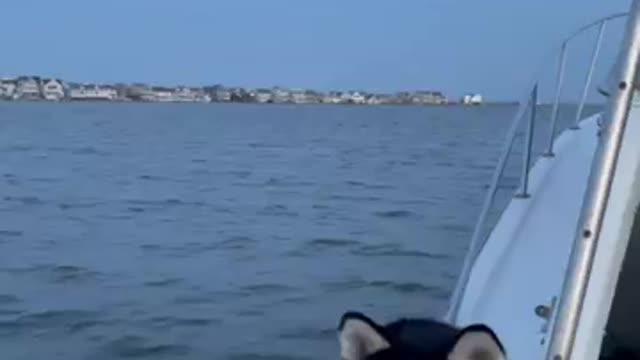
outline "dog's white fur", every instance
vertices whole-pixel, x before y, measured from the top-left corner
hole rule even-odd
[[[345,323],[339,337],[341,348],[341,358],[344,360],[358,360],[363,359],[367,356],[374,353],[388,348],[390,345],[378,331],[365,322],[359,319],[348,319]]]
[[[364,360],[368,356],[383,350],[388,349],[391,345],[379,331],[369,323],[357,318],[353,318],[345,321],[339,334],[339,340],[341,348],[341,359],[346,360]],[[506,356],[501,347],[493,336],[489,332],[474,328],[469,327],[461,330],[461,334],[453,347],[446,356],[448,360],[506,360]]]
[[[493,338],[488,333],[479,331],[470,331],[461,336],[448,356],[449,360],[506,360],[505,356],[500,348]]]

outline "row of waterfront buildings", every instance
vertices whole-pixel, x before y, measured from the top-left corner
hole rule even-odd
[[[231,102],[264,103],[294,103],[298,104],[311,103],[338,104],[444,104],[455,103],[438,91],[426,91],[400,92],[392,94],[377,94],[360,91],[337,91],[323,92],[301,89],[290,89],[281,87],[250,89],[218,85],[201,87],[188,87],[184,86],[174,87],[152,86],[144,84],[84,84],[64,81],[59,79],[34,76],[22,76],[15,78],[0,78],[0,100],[90,101],[129,101],[152,102]],[[466,104],[482,104],[482,96],[475,94],[468,94],[460,102]]]

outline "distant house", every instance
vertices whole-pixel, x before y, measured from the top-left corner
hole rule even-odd
[[[116,100],[118,96],[116,88],[109,86],[101,86],[93,84],[89,84],[87,85],[78,85],[70,86],[69,95],[69,99],[76,101],[111,101]]]
[[[351,94],[348,92],[344,92],[340,94],[340,101],[343,103],[351,103]]]
[[[125,101],[130,100],[127,96],[128,89],[128,85],[124,83],[116,83],[114,86],[117,96],[117,100],[121,101]]]
[[[284,88],[278,87],[274,87],[271,92],[272,98],[272,102],[277,103],[286,103],[291,101],[291,94],[290,90]]]
[[[343,93],[342,92],[341,98],[342,102],[356,104],[365,104],[366,102],[366,97],[365,93],[358,91],[351,91]]]
[[[22,76],[17,79],[17,84],[16,89],[13,96],[14,99],[27,100],[38,100],[42,99],[42,95],[41,88],[40,78],[36,77]]]
[[[160,102],[172,102],[176,101],[175,93],[175,89],[166,87],[155,86],[150,88],[150,90],[154,97],[153,101]]]
[[[478,94],[468,94],[463,97],[462,102],[463,104],[468,105],[479,105],[483,103],[483,99],[482,95]]]
[[[52,101],[60,101],[64,99],[65,95],[65,85],[61,80],[57,79],[43,79],[42,84],[42,93],[45,100]]]
[[[252,96],[251,92],[250,92],[245,89],[241,87],[233,87],[228,89],[231,93],[231,101],[234,102],[251,102],[255,100]]]
[[[212,96],[206,92],[203,88],[199,87],[195,87],[190,89],[195,93],[195,101],[198,102],[208,103],[212,102]]]
[[[267,89],[257,89],[256,88],[254,97],[256,102],[261,103],[268,103],[272,102],[273,99],[271,90]]]
[[[400,92],[399,92],[394,95],[394,102],[397,104],[407,104],[411,102],[411,93],[404,91]]]
[[[362,92],[356,91],[351,93],[351,99],[354,104],[365,104],[366,100],[366,94]]]
[[[230,102],[231,100],[232,94],[230,90],[226,88],[222,87],[218,87],[212,95],[213,95],[213,99],[218,102]]]
[[[155,95],[151,88],[148,85],[140,83],[135,83],[131,85],[124,88],[124,94],[127,99],[134,101],[141,101],[146,102],[155,101]]]
[[[375,94],[371,94],[367,96],[366,100],[366,104],[371,105],[378,105],[382,103],[382,100],[380,96]]]
[[[447,99],[441,92],[437,91],[417,91],[411,95],[411,102],[415,104],[443,104],[447,103]]]
[[[196,93],[193,89],[185,87],[180,87],[175,90],[174,95],[176,103],[177,102],[195,102],[197,98],[197,94]]]
[[[0,99],[12,99],[16,90],[17,86],[17,80],[15,79],[7,79],[9,78],[0,80]]]
[[[375,95],[376,101],[375,99],[375,104],[393,104],[395,103],[395,99],[393,95],[385,94],[377,94],[379,95]]]
[[[290,96],[292,102],[297,104],[301,104],[310,103],[314,102],[314,94],[311,92],[305,90],[297,89],[291,91]]]
[[[225,87],[222,85],[218,84],[211,86],[206,86],[199,90],[203,95],[209,96],[209,101],[216,102],[230,102],[232,99],[232,90]]]
[[[342,102],[342,93],[337,91],[331,91],[326,94],[322,98],[321,102],[327,104],[338,104]]]

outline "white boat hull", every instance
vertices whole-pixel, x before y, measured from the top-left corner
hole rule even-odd
[[[474,264],[457,316],[458,326],[481,322],[493,327],[506,346],[510,359],[544,359],[547,349],[550,326],[547,319],[536,314],[536,307],[541,305],[552,306],[555,296],[560,293],[569,258],[598,139],[598,114],[582,121],[578,130],[565,130],[554,143],[555,157],[541,157],[531,170],[529,181],[531,197],[522,199],[514,198],[503,213]]]

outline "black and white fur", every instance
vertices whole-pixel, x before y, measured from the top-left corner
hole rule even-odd
[[[437,321],[424,319],[405,319],[393,322],[384,326],[378,324],[363,314],[356,312],[348,312],[342,316],[338,330],[338,334],[341,350],[341,359],[346,360],[483,360],[506,360],[506,353],[503,346],[491,328],[481,324],[473,325],[460,329]]]

